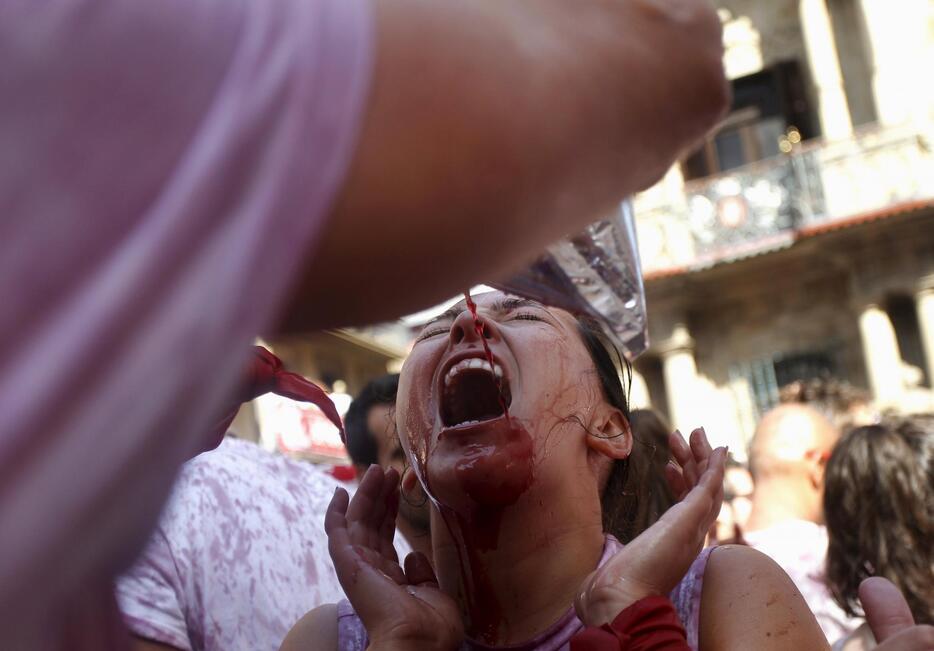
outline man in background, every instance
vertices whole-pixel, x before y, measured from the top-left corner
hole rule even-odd
[[[823,518],[822,504],[825,464],[840,433],[829,420],[811,407],[798,404],[785,404],[767,413],[759,423],[750,449],[750,468],[755,485],[745,538],[749,545],[771,557],[785,569],[804,597],[831,644],[857,627],[860,622],[847,616],[833,600],[825,581],[825,564],[828,540]]]
[[[134,637],[134,651],[177,650],[188,651],[276,651],[291,626],[309,609],[344,598],[329,556],[323,522],[325,510],[339,483],[319,466],[265,451],[255,444],[228,436],[216,450],[202,454],[183,466],[171,498],[147,546],[132,568],[117,580],[117,599],[123,617]],[[397,537],[396,548],[401,557],[408,552],[408,546]]]
[[[391,374],[376,379],[367,384],[353,400],[345,416],[346,445],[358,477],[362,477],[370,465],[377,464],[384,468],[395,468],[403,478],[407,473],[406,458],[397,434],[394,417],[394,411],[399,375]],[[420,551],[431,559],[430,519],[428,501],[419,483],[415,482],[411,490],[403,486],[396,526],[414,551]]]
[[[831,376],[792,381],[779,389],[779,399],[781,404],[804,404],[818,411],[824,416],[841,432],[847,431],[851,428],[877,423],[879,416],[872,403],[871,397],[866,390],[858,388],[847,382]]]

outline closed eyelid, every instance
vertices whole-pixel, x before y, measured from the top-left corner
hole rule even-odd
[[[522,308],[545,309],[545,306],[538,302],[530,299],[520,298],[508,298],[494,304],[494,309],[498,311],[514,311]]]
[[[449,331],[450,326],[446,327],[435,327],[430,329],[426,328],[423,332],[419,334],[415,341],[416,344],[421,341],[444,333]]]
[[[531,312],[526,312],[518,314],[513,314],[513,318],[531,317],[530,320],[537,319],[544,321],[558,322],[556,316],[543,304],[527,299],[507,299],[497,306],[506,313],[511,314],[519,310],[531,310]]]
[[[496,302],[486,308],[478,307],[481,312],[486,312],[487,316],[495,318],[509,316],[521,309],[531,309],[549,315],[552,319],[556,319],[545,305],[531,299],[519,298],[507,298]],[[453,325],[454,320],[468,308],[464,305],[458,305],[452,307],[425,325],[423,332],[418,338],[416,342],[434,335],[438,334],[442,331],[448,331]],[[530,316],[534,317],[537,315],[524,315],[520,314],[515,317]]]

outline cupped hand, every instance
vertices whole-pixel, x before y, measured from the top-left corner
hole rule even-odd
[[[723,497],[723,482],[726,454],[725,447],[712,451],[702,428],[692,433],[690,446],[677,431],[669,438],[673,460],[666,472],[673,494],[682,501],[669,509],[659,520],[629,543],[605,564],[587,577],[575,603],[578,615],[586,626],[598,626],[611,621],[626,607],[647,596],[668,594],[684,576],[703,545],[707,531],[719,512]]]
[[[421,553],[408,554],[404,569],[400,567],[393,543],[399,500],[398,473],[392,469],[386,472],[377,466],[370,466],[352,500],[344,489],[337,489],[327,510],[325,522],[330,554],[341,585],[368,632],[372,650],[419,649],[449,651],[458,647],[464,636],[462,618],[455,600],[439,590],[436,577],[427,558]]]
[[[883,577],[871,577],[860,583],[859,594],[869,625],[878,644],[875,651],[934,651],[934,627],[927,625],[916,625],[906,600],[896,586]]]

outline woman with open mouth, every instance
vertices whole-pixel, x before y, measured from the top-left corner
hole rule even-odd
[[[319,607],[300,621],[283,644],[283,650],[451,649],[567,649],[572,637],[585,628],[611,622],[620,611],[648,595],[671,595],[691,649],[827,649],[816,621],[784,572],[768,558],[744,546],[701,550],[704,533],[720,508],[725,449],[711,450],[702,429],[692,433],[690,444],[674,434],[669,479],[681,503],[624,548],[613,535],[624,519],[619,513],[628,457],[641,452],[630,431],[624,381],[595,323],[528,300],[494,292],[478,296],[476,321],[463,302],[425,326],[402,370],[396,408],[397,427],[411,467],[402,479],[402,497],[419,481],[432,502],[433,562],[413,553],[400,568],[391,544],[400,481],[396,472],[370,468],[352,502],[342,490],[334,497],[326,521],[331,555],[349,602]]]

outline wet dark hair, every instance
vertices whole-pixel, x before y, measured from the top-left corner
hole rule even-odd
[[[370,382],[359,392],[350,405],[344,417],[344,422],[347,452],[355,465],[367,466],[378,463],[378,445],[373,433],[369,430],[367,422],[369,412],[371,408],[377,405],[395,405],[399,379],[399,374],[389,374],[375,379]]]
[[[904,595],[918,624],[934,624],[934,414],[909,418],[888,419],[879,424],[857,428],[845,435],[836,446],[826,465],[824,507],[829,539],[827,566],[827,580],[835,600],[850,615],[862,615],[857,595],[860,581],[870,576],[882,576],[893,582]]]
[[[641,437],[637,438],[633,427],[634,441],[633,452],[628,459],[615,460],[601,495],[601,507],[604,532],[612,534],[622,542],[629,541],[654,522],[651,515],[654,511],[651,497],[654,455],[657,446]],[[609,403],[621,411],[627,420],[632,422],[628,401],[628,394],[632,378],[632,365],[606,337],[599,323],[591,317],[577,316],[579,333],[596,369],[604,397]],[[667,464],[667,445],[664,458]],[[644,454],[642,450],[649,450],[651,454]]]
[[[634,446],[634,453],[630,466],[630,483],[639,494],[629,533],[630,539],[643,531],[660,518],[663,513],[676,503],[665,476],[665,468],[670,458],[670,451],[668,441],[672,429],[662,416],[650,409],[638,409],[631,412],[630,421],[633,437],[638,449]]]

